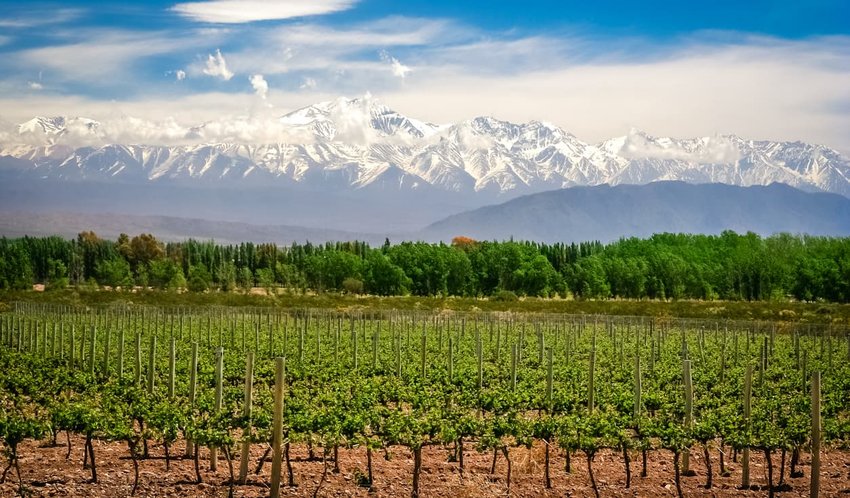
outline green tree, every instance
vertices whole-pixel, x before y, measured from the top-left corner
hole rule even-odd
[[[367,259],[364,285],[366,289],[370,294],[381,295],[403,295],[407,293],[411,282],[400,267],[392,263],[389,258],[380,252],[374,251]]]
[[[189,276],[187,285],[189,290],[193,292],[206,292],[210,288],[212,281],[212,277],[205,265],[200,264],[190,266],[189,272]]]
[[[159,259],[151,262],[149,266],[149,272],[150,284],[161,289],[174,290],[181,288],[186,287],[186,280],[181,268],[173,261],[169,259]]]
[[[48,261],[48,268],[46,286],[47,290],[54,290],[63,289],[69,286],[68,271],[66,265],[60,260],[49,258]]]
[[[120,287],[126,288],[132,286],[133,280],[129,263],[121,257],[99,261],[96,267],[96,271],[99,283],[113,287],[113,288]]]

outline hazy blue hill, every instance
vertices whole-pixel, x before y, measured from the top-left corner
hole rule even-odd
[[[850,199],[838,195],[825,193],[807,193],[780,183],[764,186],[740,187],[721,184],[689,184],[681,182],[656,182],[645,185],[633,185],[578,187],[528,195],[500,204],[480,208],[448,217],[429,226],[420,233],[421,238],[431,240],[447,240],[459,235],[482,239],[521,239],[545,242],[598,240],[609,241],[625,236],[645,237],[658,232],[718,233],[724,230],[770,234],[779,232],[802,233],[817,235],[850,235]]]

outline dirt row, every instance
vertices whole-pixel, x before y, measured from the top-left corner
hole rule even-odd
[[[424,448],[421,481],[421,497],[553,496],[564,497],[594,497],[583,452],[571,457],[572,472],[565,472],[565,455],[559,451],[551,451],[551,489],[544,489],[544,448],[541,442],[530,449],[511,448],[512,476],[510,493],[506,484],[507,462],[500,454],[495,473],[491,474],[492,453],[480,453],[468,448],[464,455],[464,471],[462,476],[457,462],[449,462],[449,449],[432,446]],[[83,439],[72,436],[72,453],[66,460],[66,446],[48,447],[41,443],[28,441],[19,448],[21,475],[26,494],[31,496],[129,497],[133,484],[133,467],[125,444],[94,442],[98,483],[90,483],[91,471],[83,469]],[[411,495],[413,456],[409,450],[398,446],[373,453],[373,485],[371,489],[359,485],[367,473],[366,450],[361,448],[339,450],[339,473],[329,457],[326,477],[322,482],[323,466],[320,449],[315,451],[318,460],[309,460],[307,446],[295,445],[291,452],[296,487],[282,487],[282,496],[325,496],[402,497]],[[223,497],[228,495],[229,470],[222,455],[216,472],[210,471],[207,453],[202,449],[201,473],[204,482],[197,485],[193,460],[179,458],[171,462],[171,470],[166,472],[163,447],[150,446],[150,459],[140,461],[140,480],[136,497]],[[647,468],[648,477],[641,478],[640,452],[632,453],[630,489],[625,487],[626,476],[622,454],[604,451],[595,456],[593,468],[601,497],[676,497],[672,454],[664,451],[650,451]],[[705,489],[706,467],[701,451],[691,454],[691,467],[696,475],[682,478],[684,495],[690,497],[746,497],[767,496],[767,474],[762,455],[754,451],[751,466],[752,489],[740,490],[741,467],[726,456],[728,476],[718,476],[718,450],[712,449],[713,482],[712,489]],[[827,451],[822,456],[821,497],[850,497],[850,451]],[[235,497],[267,497],[272,463],[266,461],[260,474],[253,474],[265,448],[254,444],[248,484],[234,486]],[[778,493],[779,497],[809,496],[809,455],[803,455],[800,467],[804,477],[790,478],[787,464],[784,479],[786,485]],[[11,497],[18,493],[18,480],[12,469],[0,489],[0,497]],[[779,455],[773,458],[775,484],[779,481]],[[182,455],[184,446],[180,442],[170,453]],[[234,461],[234,469],[238,473],[239,461]]]

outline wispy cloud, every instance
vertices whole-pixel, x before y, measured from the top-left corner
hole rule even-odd
[[[15,63],[17,68],[32,68],[40,70],[52,71],[58,78],[85,82],[99,86],[105,83],[120,81],[124,77],[132,77],[128,69],[141,59],[152,56],[171,53],[174,49],[175,39],[170,33],[160,32],[142,32],[115,30],[85,30],[72,34],[73,38],[65,44],[59,44],[24,50],[12,54],[11,59],[6,61]],[[189,37],[179,40],[190,46],[194,44]]]
[[[275,28],[263,34],[271,41],[288,46],[335,48],[346,48],[350,50],[378,47],[423,46],[437,42],[448,43],[458,40],[460,36],[467,37],[470,30],[461,31],[451,22],[445,20],[398,17],[393,17],[355,25],[335,27],[319,24],[302,24]]]
[[[220,50],[218,48],[215,54],[209,54],[205,66],[203,70],[203,74],[221,79],[227,81],[231,79],[234,75],[234,73],[228,69],[226,61]]]
[[[247,34],[242,49],[228,52],[228,67],[239,73],[261,73],[267,76],[308,72],[299,76],[332,80],[348,85],[337,89],[343,93],[355,90],[360,93],[365,88],[354,88],[354,79],[372,80],[374,89],[379,90],[388,73],[401,78],[411,72],[413,65],[401,61],[411,53],[416,53],[438,44],[462,43],[477,32],[473,29],[464,29],[447,20],[395,17],[353,25],[334,27],[312,23],[253,30]],[[388,55],[384,60],[375,57],[375,53]],[[336,77],[344,71],[346,78]]]
[[[49,25],[61,24],[69,22],[82,16],[86,10],[75,8],[41,9],[37,10],[29,8],[19,8],[15,9],[7,10],[0,22],[0,28],[13,29],[23,29]]]
[[[266,0],[216,0],[210,1],[178,3],[169,9],[189,19],[196,21],[211,23],[227,23],[231,24],[270,20],[277,20],[319,15],[346,10],[352,7],[358,0],[288,0],[284,1]]]

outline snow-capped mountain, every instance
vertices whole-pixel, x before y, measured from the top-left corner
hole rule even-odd
[[[538,121],[516,124],[485,116],[450,125],[437,125],[409,118],[368,96],[355,99],[338,99],[309,106],[268,121],[249,118],[214,121],[182,129],[172,122],[158,124],[125,118],[118,124],[82,118],[38,117],[0,135],[0,171],[3,156],[13,157],[17,172],[23,160],[39,178],[86,180],[132,183],[173,182],[208,185],[237,182],[241,185],[285,186],[338,191],[377,188],[381,190],[427,190],[512,196],[572,186],[642,184],[665,180],[679,180],[691,183],[721,183],[743,186],[783,183],[805,190],[822,190],[850,197],[850,160],[829,147],[795,142],[752,141],[730,135],[685,139],[654,137],[638,131],[597,144],[588,144],[554,125]],[[139,142],[169,145],[138,145],[128,128],[145,129]]]
[[[98,130],[100,123],[91,119],[80,117],[68,118],[60,116],[58,117],[36,117],[24,123],[21,123],[17,128],[18,133],[21,137],[30,138],[37,140],[42,140],[47,143],[54,143],[63,136],[76,135],[94,137],[98,137]]]

